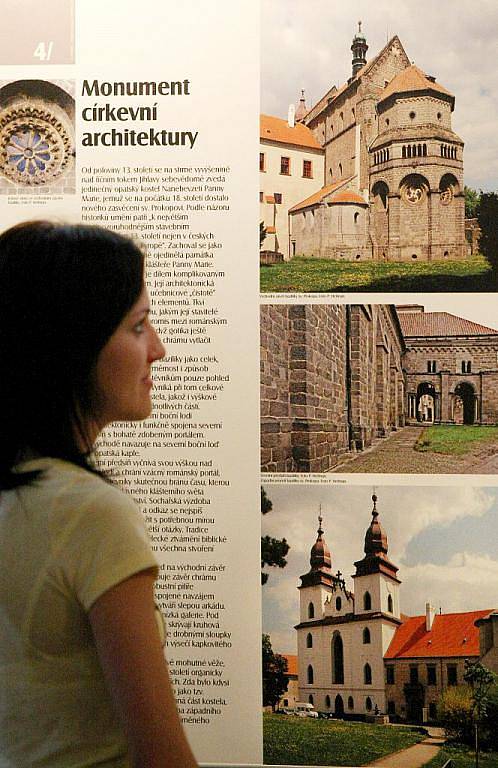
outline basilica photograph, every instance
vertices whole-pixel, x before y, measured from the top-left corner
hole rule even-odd
[[[291,53],[286,40],[294,39],[299,62],[299,40],[314,36],[308,20],[295,15],[280,31],[264,31],[269,46],[279,44],[279,57],[263,53],[262,112],[260,119],[260,242],[261,290],[273,292],[325,292],[359,290],[384,291],[411,291],[488,290],[492,266],[479,250],[480,225],[470,201],[471,190],[463,170],[467,139],[453,123],[458,108],[458,77],[450,86],[423,60],[409,58],[417,54],[411,47],[409,55],[400,34],[392,34],[379,50],[369,41],[367,25],[361,22],[330,53],[323,50],[322,32],[316,28],[316,50],[311,48],[308,59],[317,56],[316,69],[301,63],[303,84],[289,104],[284,106],[284,96],[277,98],[275,81],[279,73],[282,92],[290,97],[289,82],[282,82],[282,58]],[[339,75],[349,59],[349,75],[344,82],[334,81],[334,70]],[[323,58],[330,67],[330,80],[326,87],[323,77]],[[266,114],[265,105],[279,107],[280,114]],[[459,124],[465,126],[470,116],[460,115]],[[288,76],[298,68],[295,62],[290,63]],[[471,180],[480,175],[477,166],[470,175]],[[444,29],[438,37],[444,47]],[[476,156],[476,147],[471,148],[471,159]]]

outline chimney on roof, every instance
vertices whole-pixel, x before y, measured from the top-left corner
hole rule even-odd
[[[428,602],[426,602],[426,630],[427,632],[431,631],[435,615],[435,608]]]
[[[294,103],[289,105],[288,114],[288,126],[291,128],[295,127],[295,107]]]

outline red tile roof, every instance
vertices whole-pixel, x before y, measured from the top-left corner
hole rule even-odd
[[[385,88],[379,101],[383,101],[393,94],[431,90],[447,96],[453,96],[445,88],[438,83],[429,79],[417,66],[411,65],[396,75]]]
[[[291,676],[296,676],[297,678],[298,672],[298,659],[297,655],[285,654],[281,654],[287,661],[287,674]]]
[[[490,614],[492,609],[463,613],[439,614],[434,617],[432,628],[428,633],[426,629],[426,615],[408,618],[397,630],[385,655],[384,659],[431,657],[467,657],[479,655],[479,631],[473,622]]]
[[[467,320],[446,312],[406,312],[400,311],[398,315],[404,338],[415,337],[463,336],[498,335],[498,330]]]
[[[352,177],[340,180],[330,185],[325,186],[301,202],[298,203],[291,208],[290,208],[289,212],[295,212],[299,210],[313,205],[322,201],[326,197],[336,190],[337,190],[344,186],[350,181]],[[353,194],[346,189],[344,193]],[[360,201],[364,203],[363,199]]]
[[[329,202],[334,204],[345,203],[352,203],[361,204],[366,206],[368,205],[365,201],[363,197],[359,194],[350,190],[344,190],[346,191],[339,192],[332,197]]]
[[[322,150],[322,148],[315,138],[311,130],[300,123],[296,123],[294,127],[289,126],[287,120],[262,114],[260,116],[260,139],[265,140],[288,144],[315,150]]]

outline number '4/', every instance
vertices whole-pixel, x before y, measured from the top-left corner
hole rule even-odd
[[[53,46],[53,40],[47,43],[43,42],[39,42],[33,54],[33,56],[40,59],[40,61],[46,61],[50,60],[52,52]]]

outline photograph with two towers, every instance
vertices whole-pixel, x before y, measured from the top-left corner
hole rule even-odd
[[[495,292],[498,286],[498,75],[485,63],[493,58],[498,6],[485,0],[438,4],[355,0],[346,7],[324,1],[262,0],[262,65],[259,168],[260,196],[261,463],[264,759],[268,765],[462,768],[498,766],[498,321]]]

